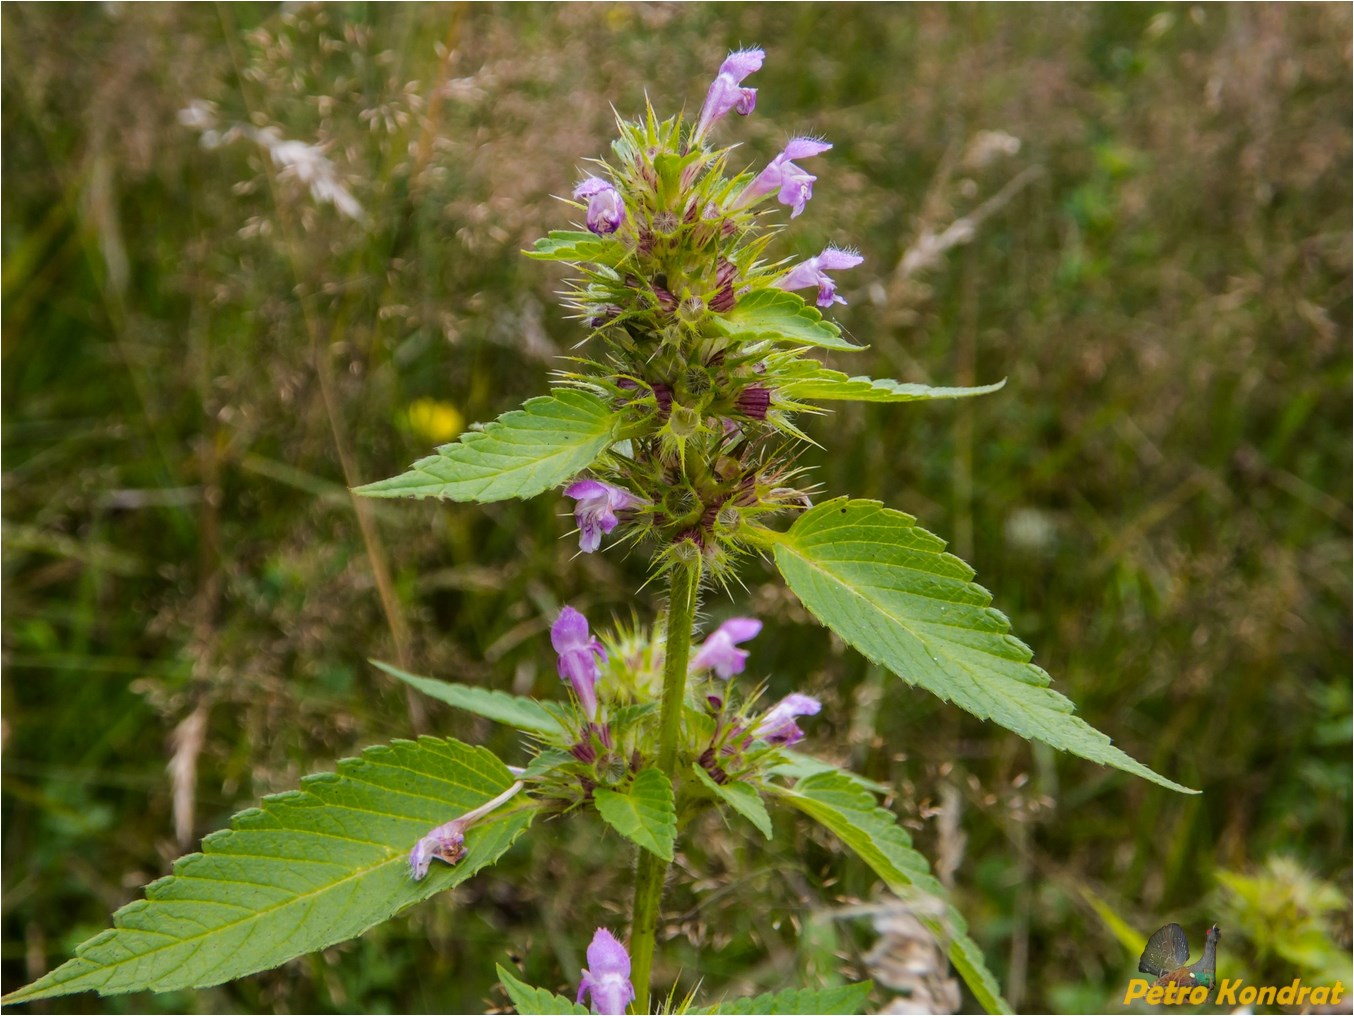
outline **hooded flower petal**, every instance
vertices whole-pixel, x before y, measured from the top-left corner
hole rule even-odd
[[[602,535],[611,533],[619,522],[614,512],[640,506],[649,503],[625,490],[596,480],[580,480],[567,487],[564,495],[576,500],[575,517],[580,530],[580,549],[587,554],[599,549]]]
[[[574,189],[573,196],[577,199],[588,199],[586,222],[588,229],[601,236],[615,232],[626,218],[625,206],[619,192],[610,182],[595,176],[586,179]]]
[[[576,1003],[582,1004],[585,994],[590,993],[592,1013],[613,1016],[624,1014],[627,1006],[635,997],[635,990],[630,980],[631,960],[624,946],[606,928],[599,928],[586,952],[588,967],[583,970]]]
[[[749,651],[736,648],[736,644],[750,640],[760,632],[763,623],[753,618],[730,618],[710,635],[691,659],[690,669],[695,671],[713,669],[719,678],[726,680],[743,671]]]
[[[772,193],[778,193],[778,200],[783,204],[792,206],[791,219],[801,214],[807,202],[812,196],[812,186],[817,179],[790,160],[812,157],[830,150],[833,145],[812,138],[798,137],[793,139],[744,190],[735,203],[735,208],[744,208]]]
[[[799,159],[813,157],[824,153],[832,149],[833,144],[809,137],[794,137],[787,143],[780,157],[786,160]]]
[[[825,274],[826,270],[839,270],[852,268],[863,262],[863,257],[853,252],[829,247],[816,257],[811,258],[792,269],[776,283],[779,288],[792,291],[816,286],[818,290],[817,305],[826,308],[835,303],[846,303],[845,299],[837,295],[834,281]]]
[[[597,639],[591,636],[587,620],[580,612],[566,605],[551,628],[551,643],[559,657],[557,666],[560,677],[572,686],[589,722],[595,721],[598,707],[596,685],[599,675],[597,661],[606,659],[605,650]]]
[[[802,739],[804,734],[795,722],[797,717],[817,714],[821,708],[821,703],[813,697],[799,693],[792,693],[763,715],[752,730],[752,736],[776,745],[791,745]]]
[[[747,49],[730,53],[721,66],[716,77],[710,86],[695,130],[692,136],[692,145],[700,140],[711,125],[731,111],[736,111],[741,115],[749,115],[755,107],[757,89],[741,87],[742,80],[761,68],[765,54],[761,49]]]

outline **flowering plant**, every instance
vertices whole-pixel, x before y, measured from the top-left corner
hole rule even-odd
[[[525,766],[510,766],[483,749],[432,736],[375,747],[242,814],[115,916],[115,927],[82,945],[70,962],[9,997],[12,1003],[85,990],[106,993],[210,985],[257,971],[353,936],[494,864],[541,814],[587,813],[636,846],[629,949],[609,929],[595,929],[574,1003],[498,972],[520,1012],[568,1012],[587,998],[593,1012],[651,1011],[655,937],[668,870],[692,810],[721,808],[770,838],[774,829],[768,804],[799,813],[831,831],[894,891],[946,895],[868,780],[794,751],[820,701],[798,691],[768,706],[740,680],[761,622],[734,615],[700,640],[696,606],[703,590],[730,587],[748,557],[770,558],[810,613],[864,655],[905,680],[1024,736],[1180,791],[1077,717],[963,563],[909,516],[871,501],[817,497],[797,463],[805,437],[794,417],[840,400],[898,403],[973,397],[1002,387],[948,388],[851,376],[824,367],[809,351],[858,349],[820,312],[844,301],[831,274],[860,266],[861,255],[834,246],[797,265],[770,256],[776,204],[801,215],[817,179],[800,165],[831,150],[824,140],[796,136],[762,169],[739,171],[712,134],[729,113],[752,114],[757,91],[743,83],[763,65],[762,50],[730,53],[693,124],[654,113],[620,123],[612,159],[573,188],[580,228],[550,232],[531,255],[565,263],[577,273],[565,300],[588,331],[553,391],[440,449],[399,476],[358,489],[365,496],[485,501],[531,497],[559,488],[572,503],[582,553],[629,544],[645,548],[669,591],[666,611],[655,625],[595,634],[586,616],[566,606],[553,621],[550,638],[566,697],[542,701],[383,669],[426,694],[524,731],[536,748]],[[944,903],[919,915],[979,1003],[993,1012],[1007,1007],[959,913]],[[856,1011],[870,988],[864,984],[822,991],[793,990],[735,1004],[739,1011]]]

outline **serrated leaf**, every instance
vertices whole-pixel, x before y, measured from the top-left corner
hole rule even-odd
[[[546,989],[530,986],[515,977],[502,966],[497,964],[498,976],[518,1014],[522,1016],[573,1016],[579,1014],[590,1016],[591,1012],[589,1008],[571,1002],[568,998],[551,992]]]
[[[711,1014],[728,1014],[732,1016],[812,1016],[817,1013],[823,1016],[852,1016],[861,1012],[873,987],[872,981],[821,989],[789,989],[778,992],[726,1001],[702,1011]]]
[[[620,416],[594,394],[566,388],[551,395],[530,399],[521,409],[508,412],[480,430],[464,433],[457,441],[439,448],[436,453],[415,462],[409,471],[392,478],[355,488],[357,494],[375,497],[436,497],[459,501],[489,501],[531,497],[568,480],[592,464],[614,439]]]
[[[915,519],[874,502],[841,498],[818,506],[801,515],[775,545],[776,562],[787,583],[809,610],[870,660],[947,701],[1024,736],[1101,764],[1110,765],[1182,793],[1196,793],[1152,771],[1113,745],[1109,738],[1074,715],[1074,704],[1051,688],[1049,675],[1031,662],[1032,650],[1011,634],[1007,617],[989,606],[992,595],[972,581],[973,570],[960,559],[944,552],[944,541],[917,526]]]
[[[563,736],[564,732],[560,724],[541,704],[530,698],[512,695],[498,690],[459,684],[411,674],[385,662],[370,660],[373,665],[428,696],[458,708],[526,732],[550,736]]]
[[[585,231],[563,231],[557,230],[548,232],[547,237],[536,240],[531,251],[526,252],[528,256],[541,260],[552,260],[574,262],[609,262],[615,259],[606,256],[610,253],[624,253],[620,244],[603,240],[593,233]]]
[[[850,377],[844,373],[820,367],[802,377],[778,385],[776,390],[779,397],[797,401],[820,401],[843,400],[882,403],[891,403],[972,397],[997,391],[1005,386],[1005,380],[989,385],[974,387],[935,387],[886,379],[874,379],[862,376]]]
[[[647,768],[637,774],[627,792],[623,793],[606,788],[594,790],[594,804],[604,821],[623,836],[666,861],[672,861],[676,829],[675,802],[671,783],[667,776],[656,768]]]
[[[830,349],[857,351],[863,348],[846,340],[837,326],[825,320],[822,315],[796,294],[768,289],[753,292],[741,297],[732,309],[724,314],[711,316],[714,323],[728,335],[744,339],[791,343]]]
[[[306,777],[301,789],[263,799],[261,806],[235,815],[230,828],[204,838],[201,852],[177,860],[172,875],[147,885],[146,896],[114,913],[114,926],[81,945],[72,961],[3,999],[9,1003],[91,990],[102,993],[206,987],[253,973],[353,937],[411,905],[458,884],[495,862],[530,823],[532,811],[509,812],[475,825],[466,836],[467,853],[455,867],[437,863],[422,882],[410,878],[408,852],[431,828],[488,801],[509,787],[514,778],[488,750],[426,737],[367,749],[360,758],[341,760],[337,772]]]
[[[941,923],[918,907],[916,915],[948,948],[949,958],[986,1012],[1011,1012],[986,964],[981,950],[968,936],[966,923],[957,909],[947,902],[947,895],[941,883],[931,874],[927,859],[912,847],[910,836],[897,822],[893,813],[879,807],[874,796],[857,784],[844,772],[820,773],[798,781],[792,791],[777,787],[778,796],[831,831],[869,866],[894,893],[905,898],[915,888],[946,902],[946,920]]]
[[[555,749],[545,749],[535,756],[518,775],[519,779],[526,781],[538,780],[553,771],[572,762],[576,761],[570,753]]]
[[[788,777],[797,779],[825,772],[839,773],[869,792],[882,795],[890,792],[890,787],[851,771],[840,769],[830,763],[782,747],[779,751],[780,761],[776,762],[766,770],[769,775]]]
[[[693,763],[691,768],[702,784],[726,804],[752,823],[770,841],[773,837],[773,826],[761,796],[756,789],[747,783],[737,782],[726,784],[718,784],[699,764]]]

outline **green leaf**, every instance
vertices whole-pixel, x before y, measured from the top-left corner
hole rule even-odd
[[[754,291],[739,299],[736,305],[725,314],[713,316],[713,320],[727,335],[749,340],[760,340],[807,345],[830,349],[856,351],[862,348],[843,338],[839,327],[824,319],[821,314],[796,294],[772,289]]]
[[[626,794],[606,788],[594,790],[594,802],[602,819],[623,836],[666,861],[672,861],[676,829],[675,803],[672,786],[667,776],[656,768],[647,768],[638,773]]]
[[[774,993],[726,1001],[702,1011],[711,1014],[736,1014],[776,1016],[812,1016],[817,1013],[826,1016],[851,1016],[862,1011],[873,985],[871,981],[822,989],[789,989]]]
[[[458,501],[490,502],[510,498],[529,498],[568,480],[593,463],[613,440],[620,417],[595,395],[569,388],[527,401],[521,409],[509,412],[480,430],[473,430],[415,463],[407,473],[356,488],[354,492],[371,497],[438,497]]]
[[[501,965],[497,965],[498,976],[518,1014],[522,1016],[553,1016],[557,1014],[590,1016],[591,1009],[572,1002],[567,998],[544,989],[530,986],[515,977]]]
[[[174,863],[173,874],[147,885],[144,898],[114,913],[114,926],[79,946],[74,959],[3,1000],[10,1003],[92,990],[102,993],[206,987],[276,966],[292,958],[352,938],[411,905],[459,884],[497,860],[530,823],[532,810],[509,811],[475,825],[466,836],[466,856],[455,866],[436,863],[422,882],[411,879],[407,855],[415,842],[432,828],[497,796],[514,782],[507,768],[488,751],[428,737],[368,748],[360,758],[339,761],[337,771],[303,778],[301,789],[263,799],[261,806],[235,815],[231,827],[204,838],[201,853],[189,855]]]
[[[847,772],[821,773],[798,781],[793,790],[775,788],[784,800],[834,833],[842,842],[863,860],[895,894],[906,898],[914,888],[946,901],[948,896],[940,882],[931,874],[927,860],[912,847],[910,837],[890,812],[878,806],[875,797],[852,780]],[[916,915],[948,948],[949,959],[987,1012],[1011,1012],[986,964],[981,949],[968,937],[966,922],[956,908],[946,902],[947,920],[942,924],[919,908]]]
[[[691,768],[703,785],[725,803],[751,822],[769,840],[773,838],[773,829],[771,820],[760,794],[755,788],[745,782],[737,782],[721,785],[711,778],[699,764],[693,763]]]
[[[576,761],[572,755],[568,752],[556,749],[545,749],[533,758],[517,777],[528,782],[540,779],[555,770]]]
[[[373,665],[428,696],[458,708],[523,731],[550,736],[563,736],[564,732],[560,724],[541,704],[530,698],[512,695],[498,690],[458,684],[412,674],[379,660],[369,660]]]
[[[1032,651],[1010,633],[1008,618],[989,606],[991,594],[972,581],[973,570],[958,558],[944,552],[944,541],[915,525],[915,519],[874,502],[841,498],[818,506],[801,515],[775,545],[776,562],[787,583],[809,610],[870,660],[983,719],[989,719],[1017,733],[1090,760],[1115,767],[1182,793],[1196,793],[1150,770],[1113,745],[1109,738],[1073,714],[1074,704],[1051,688],[1049,675],[1031,662]]]
[[[813,370],[802,377],[777,386],[777,396],[796,401],[816,401],[845,400],[884,403],[891,403],[972,397],[997,391],[1005,386],[1005,380],[989,385],[976,387],[933,387],[921,384],[900,382],[888,379],[872,379],[864,376],[850,377],[838,371],[821,368]]]
[[[888,793],[891,787],[848,770],[843,770],[832,764],[782,747],[779,751],[780,761],[776,762],[766,770],[769,775],[789,777],[797,779],[825,772],[836,773],[850,779],[859,786],[869,792],[882,795]]]
[[[532,251],[527,252],[528,256],[540,260],[550,260],[574,262],[583,262],[587,261],[609,263],[614,260],[608,254],[624,253],[620,244],[603,240],[593,233],[585,231],[549,231],[548,236],[535,241]]]

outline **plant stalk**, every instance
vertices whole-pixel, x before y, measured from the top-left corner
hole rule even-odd
[[[657,766],[670,780],[674,774],[677,738],[681,722],[701,567],[698,554],[694,563],[676,563],[671,571],[669,603],[665,636],[665,656]],[[660,903],[669,864],[647,850],[639,849],[638,855],[630,947],[632,962],[632,978],[636,992],[633,1012],[650,1013],[650,983]]]

